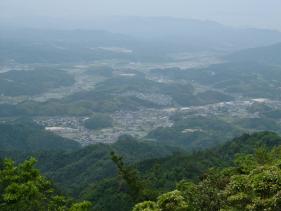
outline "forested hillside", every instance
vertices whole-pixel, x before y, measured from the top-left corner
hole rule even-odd
[[[27,120],[19,120],[14,122],[4,123],[0,123],[0,152],[14,151],[25,152],[48,151],[52,150],[53,151],[63,151],[76,150],[80,148],[80,144],[72,140],[66,139],[47,131],[42,127],[31,121]]]
[[[41,211],[45,210],[68,211],[84,211],[89,210],[92,206],[91,202],[82,201],[84,202],[77,203],[74,199],[61,195],[57,189],[55,189],[51,181],[41,175],[38,169],[34,168],[36,161],[33,157],[17,165],[11,160],[7,159],[1,160],[0,167],[0,210],[7,211],[32,210]]]
[[[86,147],[78,151],[66,153],[44,152],[15,154],[11,152],[1,155],[13,157],[19,161],[27,158],[32,155],[38,159],[37,167],[48,177],[52,179],[59,190],[79,200],[85,200],[93,202],[93,210],[131,210],[135,204],[148,200],[153,201],[136,205],[134,210],[144,210],[148,206],[152,206],[154,210],[174,210],[174,208],[168,209],[160,208],[166,204],[170,197],[175,197],[181,201],[170,206],[183,206],[185,211],[187,206],[192,210],[219,210],[219,208],[244,206],[244,210],[254,206],[266,206],[262,203],[271,203],[278,191],[280,191],[279,186],[269,191],[270,195],[258,192],[254,189],[245,188],[245,192],[237,192],[234,185],[238,182],[241,187],[246,186],[244,178],[250,180],[246,184],[254,187],[255,180],[260,183],[259,175],[271,176],[266,173],[271,170],[279,178],[278,162],[280,149],[275,147],[281,146],[281,137],[274,133],[268,132],[261,132],[250,135],[246,134],[215,148],[191,153],[184,152],[177,149],[156,144],[136,141],[131,136],[124,136],[114,145],[97,145]],[[255,204],[258,197],[262,197],[266,200],[259,205]],[[247,200],[241,205],[241,200]],[[237,158],[238,154],[244,155]],[[256,176],[252,173],[258,172]],[[168,194],[160,195],[166,192]]]
[[[133,211],[142,211],[149,210],[153,211],[166,210],[219,210],[272,210],[276,211],[281,209],[281,202],[280,198],[281,184],[280,154],[281,150],[280,146],[269,150],[266,148],[257,148],[254,154],[247,154],[241,153],[236,155],[231,166],[223,168],[211,168],[202,176],[200,181],[195,183],[189,180],[182,180],[178,182],[175,190],[163,194],[157,197],[156,201],[145,201],[134,206]]]

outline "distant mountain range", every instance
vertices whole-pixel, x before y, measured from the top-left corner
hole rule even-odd
[[[115,17],[111,18],[101,19],[92,22],[88,25],[95,29],[101,29],[115,33],[119,33],[128,35],[139,38],[144,38],[150,40],[154,40],[176,44],[176,43],[187,44],[192,47],[219,48],[224,48],[237,49],[254,47],[264,45],[269,45],[280,41],[281,37],[280,38],[281,33],[277,31],[251,28],[236,28],[223,25],[213,21],[206,21],[191,19],[185,19],[166,17]]]
[[[144,17],[115,17],[113,18],[101,19],[68,25],[64,26],[59,24],[53,24],[57,27],[52,27],[50,23],[44,25],[44,20],[40,20],[42,28],[35,24],[26,28],[24,24],[16,27],[14,23],[8,26],[0,22],[1,29],[0,44],[0,57],[2,61],[13,60],[21,62],[83,62],[92,61],[98,59],[125,59],[131,61],[166,61],[170,59],[169,55],[175,53],[208,51],[231,52],[244,49],[270,45],[281,42],[281,33],[277,31],[248,28],[236,28],[225,26],[215,22],[172,18],[166,17],[142,18]]]

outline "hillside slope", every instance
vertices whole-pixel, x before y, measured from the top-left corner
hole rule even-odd
[[[19,121],[21,122],[3,123],[0,124],[0,147],[1,151],[19,151],[24,152],[47,151],[63,151],[76,150],[80,148],[80,144],[72,140],[66,139],[44,130],[45,129],[36,124],[32,122],[26,121]]]
[[[280,65],[281,65],[281,43],[280,43],[272,45],[263,47],[255,48],[248,49],[236,52],[227,56],[226,59],[231,60],[229,61],[248,62],[259,62],[267,64]]]

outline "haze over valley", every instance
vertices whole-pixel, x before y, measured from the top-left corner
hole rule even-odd
[[[186,128],[176,129],[178,135],[183,136],[179,142],[189,148],[196,142],[199,147],[206,147],[217,143],[217,139],[222,128],[217,128],[211,136],[210,129],[200,125],[194,125],[193,121],[201,116],[216,124],[218,121],[222,127],[231,125],[230,138],[249,130],[270,129],[278,132],[279,124],[278,119],[267,118],[264,110],[252,111],[251,106],[268,107],[269,112],[275,112],[279,104],[279,59],[263,57],[264,61],[258,58],[255,63],[253,54],[245,55],[250,47],[257,53],[263,48],[274,51],[279,49],[278,43],[281,38],[281,32],[266,30],[234,29],[217,23],[163,18],[139,18],[139,28],[149,28],[155,31],[143,30],[143,37],[126,34],[115,34],[110,32],[81,30],[3,29],[1,67],[1,113],[3,122],[23,116],[30,118],[48,130],[56,133],[61,136],[72,139],[84,145],[99,143],[111,143],[116,141],[120,135],[127,134],[140,138],[159,141],[156,134],[161,137],[160,128],[174,129],[180,121],[185,121]],[[93,129],[85,127],[85,122],[96,115],[103,115],[111,121],[108,127]],[[247,125],[252,118],[259,118],[274,122],[275,127],[271,128],[266,124],[258,127]],[[180,31],[167,35],[165,26],[156,27],[155,22],[167,22],[171,29],[179,26]],[[226,32],[219,38],[214,36],[219,29]],[[184,36],[183,28],[186,32],[186,39],[175,39],[180,34]],[[241,127],[240,121],[246,121],[247,127]],[[251,44],[246,38],[256,37]],[[174,116],[180,116],[185,120],[175,120]],[[158,37],[147,39],[151,33]],[[204,37],[196,36],[204,30]],[[238,36],[230,36],[235,31]],[[243,55],[243,60],[239,59],[239,54]],[[145,20],[147,25],[141,25]],[[199,41],[194,42],[191,37]],[[266,43],[270,47],[263,47]],[[193,138],[195,133],[198,138]],[[153,40],[153,46],[149,45]],[[275,56],[280,55],[274,52]]]
[[[179,0],[175,4],[164,3],[156,10],[157,1],[151,4],[145,1],[140,5],[122,0],[119,5],[85,1],[81,3],[77,1],[61,2],[55,7],[54,0],[48,3],[28,1],[26,6],[17,0],[1,2],[3,12],[0,17],[0,210],[46,210],[45,204],[49,210],[154,211],[191,210],[280,210],[281,175],[280,171],[281,115],[281,27],[277,20],[280,15],[275,9],[280,4],[276,1],[264,4],[251,1],[245,3],[238,1],[234,4],[215,0],[213,4],[202,1],[186,3]],[[263,192],[255,187],[257,183],[263,186],[266,182],[259,179],[273,176],[275,188]],[[38,192],[27,199],[25,195],[30,192],[30,182],[38,188]],[[27,186],[18,197],[11,198],[22,187],[21,183]],[[244,191],[242,195],[234,187],[238,182]],[[267,11],[273,12],[268,17],[260,18]],[[248,16],[244,9],[250,5]],[[186,13],[182,10],[181,5],[186,6]],[[13,190],[13,183],[20,184]],[[4,160],[11,157],[15,162]],[[259,178],[254,175],[266,175]],[[169,204],[169,199],[175,202]]]

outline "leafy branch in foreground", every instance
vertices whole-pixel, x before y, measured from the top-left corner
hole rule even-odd
[[[237,155],[235,162],[235,166],[221,169],[215,168],[210,169],[204,176],[200,182],[196,184],[189,181],[181,181],[177,186],[177,190],[160,195],[156,201],[146,201],[135,205],[133,211],[166,211],[183,210],[192,211],[211,210],[215,211],[224,210],[246,210],[250,211],[265,210],[277,211],[281,210],[281,147],[277,147],[269,151],[264,148],[257,149],[255,154],[243,154]]]
[[[33,167],[36,163],[36,159],[31,158],[17,165],[11,159],[6,159],[1,162],[0,169],[0,210],[7,211],[16,210],[14,211],[20,210],[31,211],[35,210],[40,211],[50,210],[59,211],[85,211],[89,210],[92,206],[90,202],[85,202],[75,203],[73,200],[61,195],[58,195],[56,191],[52,186],[52,184],[50,181],[40,174],[39,170]]]
[[[118,174],[120,183],[120,189],[124,188],[124,187],[135,203],[145,200],[148,200],[155,199],[158,194],[156,196],[156,192],[152,189],[148,188],[147,181],[142,178],[141,177],[138,172],[137,169],[132,166],[127,165],[123,162],[123,158],[122,157],[117,155],[113,152],[111,152],[111,158],[112,160],[115,164],[118,170]]]

